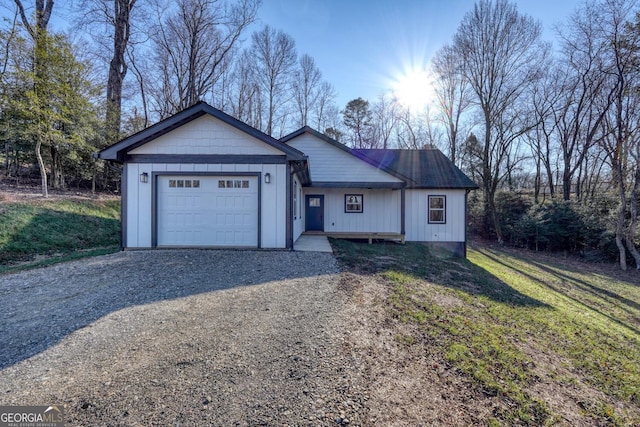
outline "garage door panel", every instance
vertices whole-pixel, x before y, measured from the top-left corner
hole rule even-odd
[[[195,176],[158,176],[157,185],[157,246],[210,246],[257,247],[258,202],[257,177]]]

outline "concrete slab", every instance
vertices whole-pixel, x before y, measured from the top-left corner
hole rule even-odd
[[[317,252],[325,252],[332,253],[332,249],[326,236],[312,235],[301,235],[294,243],[294,251]]]

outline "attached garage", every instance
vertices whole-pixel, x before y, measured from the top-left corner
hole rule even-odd
[[[293,181],[301,182],[300,174],[308,174],[306,156],[297,150],[202,102],[96,153],[98,158],[122,163],[122,245],[123,249],[188,247],[282,249],[293,247],[293,221],[291,196]]]
[[[259,182],[257,176],[235,175],[171,175],[157,174],[156,179],[156,247],[245,247],[254,248],[258,247],[258,234]]]

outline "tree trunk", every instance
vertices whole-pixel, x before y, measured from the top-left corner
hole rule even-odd
[[[634,175],[634,185],[630,197],[630,221],[625,238],[626,247],[634,258],[636,265],[636,269],[640,269],[640,254],[634,243],[637,226],[637,202],[638,192],[640,185],[640,162],[636,161],[636,171]]]
[[[539,204],[539,199],[541,183],[541,161],[539,155],[536,161],[536,171],[534,181],[534,202],[536,205]]]
[[[43,197],[48,198],[48,192],[47,175],[46,171],[41,152],[42,140],[41,141],[42,136],[38,135],[37,140],[35,148],[35,152],[40,172],[41,178],[42,193]]]
[[[571,166],[566,164],[568,163],[565,163],[565,168],[563,172],[563,198],[566,202],[570,200],[571,186],[571,175],[569,169],[567,169]]]
[[[53,143],[50,148],[51,158],[51,176],[50,183],[54,189],[64,189],[64,181],[63,176],[60,155]]]
[[[483,151],[482,179],[483,183],[483,188],[485,195],[485,217],[493,223],[494,230],[499,244],[501,245],[504,243],[504,239],[495,206],[495,196],[498,177],[493,175],[491,168],[491,130],[491,120],[488,108],[485,108],[485,137]]]
[[[622,167],[618,161],[614,160],[613,165],[618,181],[619,202],[620,204],[617,218],[615,242],[619,252],[619,263],[622,270],[627,270],[626,255],[626,251],[624,241],[625,239],[624,226],[626,210],[626,196],[625,185],[623,179],[623,174]]]
[[[136,0],[114,0],[114,43],[113,56],[110,62],[107,85],[106,126],[106,136],[108,145],[116,142],[119,138],[121,123],[121,115],[122,93],[123,81],[127,72],[127,65],[125,59],[125,55],[130,33],[130,12],[134,5]]]

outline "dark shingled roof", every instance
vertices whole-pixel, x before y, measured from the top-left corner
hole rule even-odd
[[[453,189],[478,189],[478,185],[471,180],[438,149],[409,150],[403,149],[350,149],[352,154],[371,164],[393,171],[407,179],[407,188],[430,188]]]

